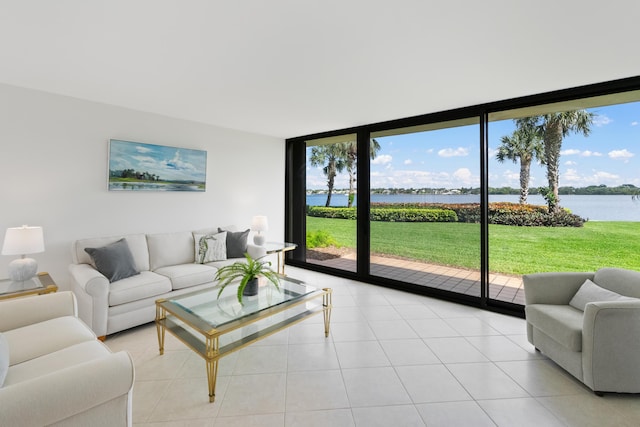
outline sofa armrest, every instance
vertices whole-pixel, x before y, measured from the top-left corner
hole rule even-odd
[[[63,292],[51,293],[38,296],[23,298],[11,299],[0,302],[0,331],[6,331],[60,317],[69,316],[77,316],[77,310],[76,299],[74,295],[71,291],[65,291]]]
[[[571,299],[586,279],[592,280],[595,273],[591,272],[548,272],[523,275],[523,282],[525,293],[525,302],[527,305],[532,304],[559,304],[564,305],[568,304]]]
[[[595,391],[608,391],[637,393],[640,389],[640,371],[637,367],[637,360],[640,355],[640,300],[636,301],[612,301],[588,303],[585,309],[583,321],[583,382]]]
[[[122,351],[50,373],[41,377],[0,388],[0,426],[40,426],[52,424],[79,414],[123,396],[128,395],[133,388],[134,378],[134,366],[129,353]],[[116,413],[109,414],[114,416],[109,420],[102,420],[101,425],[131,425],[130,415],[131,409],[128,404]],[[116,422],[121,419],[126,422]]]
[[[78,316],[100,337],[105,336],[107,332],[109,283],[108,279],[89,264],[70,264],[69,269],[72,285],[78,301]]]

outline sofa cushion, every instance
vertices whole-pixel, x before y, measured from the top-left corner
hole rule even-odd
[[[35,378],[38,378],[51,372],[73,366],[94,359],[108,355],[112,352],[103,344],[97,340],[92,340],[73,345],[51,353],[11,366],[6,381],[7,386]]]
[[[74,316],[64,316],[25,326],[4,332],[10,348],[10,366],[30,360],[74,345],[83,342],[96,340],[96,335],[80,320]]]
[[[167,233],[151,234],[147,235],[147,239],[149,250],[150,270],[153,271],[161,267],[183,264],[193,263],[195,258],[194,243],[194,238],[192,232],[174,232],[172,233]]]
[[[592,302],[605,301],[629,301],[638,300],[635,298],[627,297],[601,287],[597,285],[590,280],[587,279],[568,304],[579,310],[584,311],[587,304]]]
[[[144,271],[149,270],[149,253],[146,236],[145,234],[131,234],[117,237],[112,237],[90,238],[74,241],[72,245],[72,258],[74,263],[81,264],[89,264],[95,266],[89,254],[84,249],[88,247],[101,247],[117,241],[124,237],[125,238],[135,261],[137,271]]]
[[[190,263],[192,264],[186,264],[163,267],[156,270],[155,273],[168,277],[170,279],[173,290],[180,289],[214,281],[217,269],[212,266]]]
[[[227,260],[227,249],[226,244],[227,232],[220,232],[222,233],[206,234],[202,234],[194,233],[195,255],[195,263],[203,264],[214,261]]]
[[[568,305],[532,304],[525,307],[526,318],[528,323],[540,330],[555,341],[572,351],[578,352],[582,351],[582,338],[583,312]]]
[[[7,339],[4,334],[0,333],[0,388],[2,387],[5,381],[7,374],[9,366],[10,356],[9,348]]]
[[[162,294],[171,290],[171,283],[168,277],[147,271],[143,271],[138,275],[134,276],[115,282],[111,283],[108,298],[109,302],[109,306],[114,306]]]
[[[640,272],[636,271],[619,268],[603,268],[596,271],[593,280],[594,283],[601,287],[625,296],[637,298],[640,298]]]
[[[98,271],[106,277],[111,282],[119,280],[139,274],[139,272],[136,268],[133,256],[124,237],[115,242],[99,248],[85,248],[85,250],[91,257]]]
[[[218,231],[219,232],[227,231],[227,258],[239,258],[244,257],[244,255],[247,250],[247,240],[250,229],[238,232],[235,232],[219,228]]]

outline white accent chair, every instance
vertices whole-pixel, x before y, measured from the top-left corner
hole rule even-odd
[[[4,363],[6,378],[0,382],[0,426],[102,426],[107,427],[132,425],[132,394],[134,379],[134,364],[127,352],[112,353],[77,316],[76,298],[72,292],[68,291],[37,296],[0,301],[0,356],[0,363]]]
[[[527,330],[528,341],[539,350],[599,395],[605,392],[640,393],[640,370],[638,363],[640,352],[640,272],[616,268],[603,268],[594,273],[567,272],[530,274],[523,277],[525,291]]]

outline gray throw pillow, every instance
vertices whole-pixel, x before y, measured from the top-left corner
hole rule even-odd
[[[569,305],[579,310],[584,311],[587,304],[592,302],[607,301],[627,301],[638,300],[635,298],[627,297],[601,287],[597,285],[588,278],[579,289],[569,303]]]
[[[131,252],[125,238],[123,238],[115,242],[100,248],[85,248],[85,250],[91,257],[95,264],[97,270],[105,276],[112,282],[133,276],[140,273],[137,269]]]
[[[243,258],[247,250],[247,240],[250,229],[243,231],[239,232],[235,232],[224,230],[218,227],[218,232],[222,232],[227,231],[227,237],[226,241],[227,249],[227,258]]]
[[[2,387],[8,371],[10,359],[10,354],[9,349],[8,342],[4,334],[0,333],[0,387]]]

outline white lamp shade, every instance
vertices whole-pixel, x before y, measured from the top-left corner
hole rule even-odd
[[[25,225],[21,227],[7,228],[2,249],[2,255],[23,255],[44,252],[44,244],[43,231],[42,227],[36,226],[30,227]]]
[[[268,221],[266,216],[254,216],[252,220],[251,226],[251,230],[260,232],[261,231],[267,231],[268,229]]]

